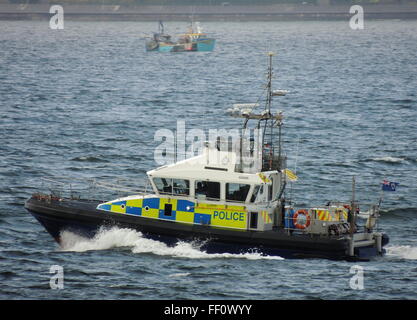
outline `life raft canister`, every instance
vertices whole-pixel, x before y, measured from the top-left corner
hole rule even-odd
[[[298,209],[293,216],[293,221],[295,228],[300,229],[304,229],[310,226],[311,218],[307,210],[305,209]]]

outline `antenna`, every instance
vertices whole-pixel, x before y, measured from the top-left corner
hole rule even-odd
[[[244,118],[243,131],[246,130],[249,120],[257,120],[257,128],[260,129],[262,125],[260,141],[260,166],[259,170],[262,171],[281,170],[284,165],[282,154],[282,124],[283,116],[281,112],[272,113],[272,100],[274,96],[283,96],[288,92],[285,90],[272,90],[272,78],[273,74],[272,59],[275,53],[271,52],[267,53],[269,63],[267,75],[267,83],[265,89],[266,92],[265,109],[259,113],[254,110],[259,106],[259,103],[244,103],[234,104],[232,108],[228,108],[227,113],[232,116]],[[278,141],[275,142],[277,135],[274,131],[275,127],[278,127]],[[241,160],[243,149],[241,140],[240,149],[240,153]],[[240,170],[243,170],[242,160],[241,164]],[[275,154],[277,148],[279,154]]]
[[[351,210],[351,215],[350,226],[350,230],[351,236],[355,231],[356,217],[356,213],[355,194],[355,186],[356,182],[355,177],[354,175],[352,178],[352,191]]]
[[[274,136],[273,129],[274,121],[272,118],[271,109],[273,92],[272,89],[272,77],[273,73],[272,62],[272,58],[275,54],[270,50],[267,54],[269,62],[267,77],[267,98],[265,108],[266,120],[264,125],[263,140],[264,151],[263,158],[268,161],[266,163],[268,170],[272,170],[273,165],[274,149]]]
[[[159,20],[159,32],[160,34],[164,34],[164,26],[162,20]]]
[[[269,58],[268,78],[267,89],[267,95],[266,112],[267,110],[270,115],[271,108],[272,98],[272,76],[273,72],[272,65],[272,58],[275,54],[271,51],[270,50],[267,54]]]

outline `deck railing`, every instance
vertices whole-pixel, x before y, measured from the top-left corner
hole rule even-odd
[[[49,194],[55,197],[61,198],[101,200],[106,201],[110,198],[132,195],[152,194],[154,193],[148,181],[144,184],[137,186],[129,186],[126,180],[120,179],[115,179],[110,181],[100,180],[92,178],[80,178],[58,177],[43,177],[41,180],[41,187],[44,192],[49,192]]]
[[[283,219],[284,229],[291,233],[304,233],[320,235],[331,235],[338,236],[344,234],[349,234],[351,231],[356,232],[367,232],[371,230],[378,231],[379,206],[375,204],[360,204],[361,208],[367,208],[367,210],[363,210],[352,213],[349,208],[345,208],[346,202],[330,202],[328,206],[318,207],[314,207],[307,209],[297,209],[292,207],[286,208]],[[375,223],[370,226],[368,218],[375,218]],[[351,222],[353,218],[353,230],[351,230]],[[359,204],[356,204],[358,209]],[[298,215],[296,216],[297,211]]]

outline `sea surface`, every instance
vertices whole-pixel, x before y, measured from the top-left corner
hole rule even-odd
[[[144,38],[158,28],[157,23],[133,22],[65,22],[65,30],[50,30],[48,21],[0,21],[0,299],[320,299],[417,299],[417,56],[417,21],[386,20],[374,21],[368,20],[363,30],[351,30],[348,21],[282,22],[206,22],[201,26],[217,39],[215,51],[210,53],[145,53]],[[158,129],[175,130],[178,120],[184,121],[187,129],[238,129],[242,122],[225,115],[225,110],[235,103],[256,102],[263,92],[267,67],[266,51],[275,51],[273,88],[290,90],[289,94],[274,101],[274,110],[282,110],[285,116],[284,139],[289,168],[297,173],[299,181],[289,186],[286,196],[301,206],[322,205],[329,200],[350,200],[352,176],[356,177],[356,198],[365,202],[378,202],[382,195],[382,216],[378,226],[391,237],[386,256],[367,262],[289,259],[249,254],[208,254],[200,250],[197,243],[180,242],[174,247],[143,238],[138,231],[116,228],[105,231],[89,240],[70,233],[64,234],[63,247],[59,246],[23,206],[32,193],[48,189],[43,177],[91,178],[134,186],[145,185],[146,172],[156,167],[154,153],[161,141],[153,139]],[[64,288],[55,290],[50,288],[51,268],[55,265],[62,266],[64,274]],[[364,283],[362,290],[351,289],[353,266],[363,267]],[[182,33],[188,25],[184,22],[167,22],[164,29],[171,34]],[[400,182],[396,192],[381,192],[382,179]],[[110,191],[109,200],[118,197],[118,191]],[[95,197],[85,190],[83,197]]]

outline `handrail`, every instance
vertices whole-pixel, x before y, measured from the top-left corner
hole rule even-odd
[[[333,235],[338,236],[345,234],[349,234],[349,229],[350,227],[348,222],[344,220],[339,220],[339,221],[315,219],[310,217],[309,222],[307,227],[303,228],[297,228],[294,224],[293,217],[284,217],[285,224],[284,225],[284,229],[292,234],[294,232],[298,233],[316,235],[325,235],[329,236]],[[359,229],[358,227],[356,231]]]
[[[95,185],[111,190],[117,191],[130,192],[142,194],[146,193],[146,189],[142,189],[144,190],[122,187],[115,187],[108,184],[104,182],[99,182],[95,181]]]
[[[338,206],[334,203],[345,204],[344,202],[333,202],[333,205],[317,207],[311,207],[303,209],[299,208],[297,209],[292,206],[286,207],[285,213],[282,220],[284,229],[291,233],[295,231],[310,234],[317,234],[340,235],[349,233],[350,225],[350,209],[344,208],[342,205]],[[370,206],[367,211],[354,213],[354,216],[358,216],[362,218],[368,219],[365,225],[360,226],[355,223],[355,233],[362,229],[366,232],[368,232],[373,229],[378,229],[376,222],[373,226],[368,226],[369,219],[377,219],[379,216],[379,207],[375,204],[366,204]],[[302,222],[297,224],[295,216],[297,212],[305,216],[301,221]]]
[[[52,177],[41,177],[41,181],[45,182],[49,185],[47,187],[52,194],[60,194],[68,192],[73,199],[74,197],[74,193],[86,192],[91,193],[92,191],[97,192],[97,189],[101,189],[113,191],[130,194],[137,194],[141,195],[148,194],[154,194],[152,188],[147,186],[131,187],[125,185],[121,185],[113,182],[110,183],[106,181],[99,181],[94,178],[71,178],[63,176],[56,176]],[[118,179],[118,183],[119,181],[122,179]]]
[[[319,204],[314,204],[309,203],[307,207],[299,207],[295,201],[289,200],[286,199],[286,208],[287,206],[295,208],[296,207],[301,209],[303,208],[308,209],[313,208],[317,208],[324,209],[332,207],[344,207],[342,206],[347,205],[351,206],[351,202],[350,200],[342,201],[327,201],[324,205],[323,203]],[[379,208],[378,204],[374,202],[365,202],[355,201],[355,205],[364,208],[362,207],[368,208],[369,206],[369,210],[364,210],[366,211],[360,210],[362,212],[360,213],[368,211],[373,207]]]

